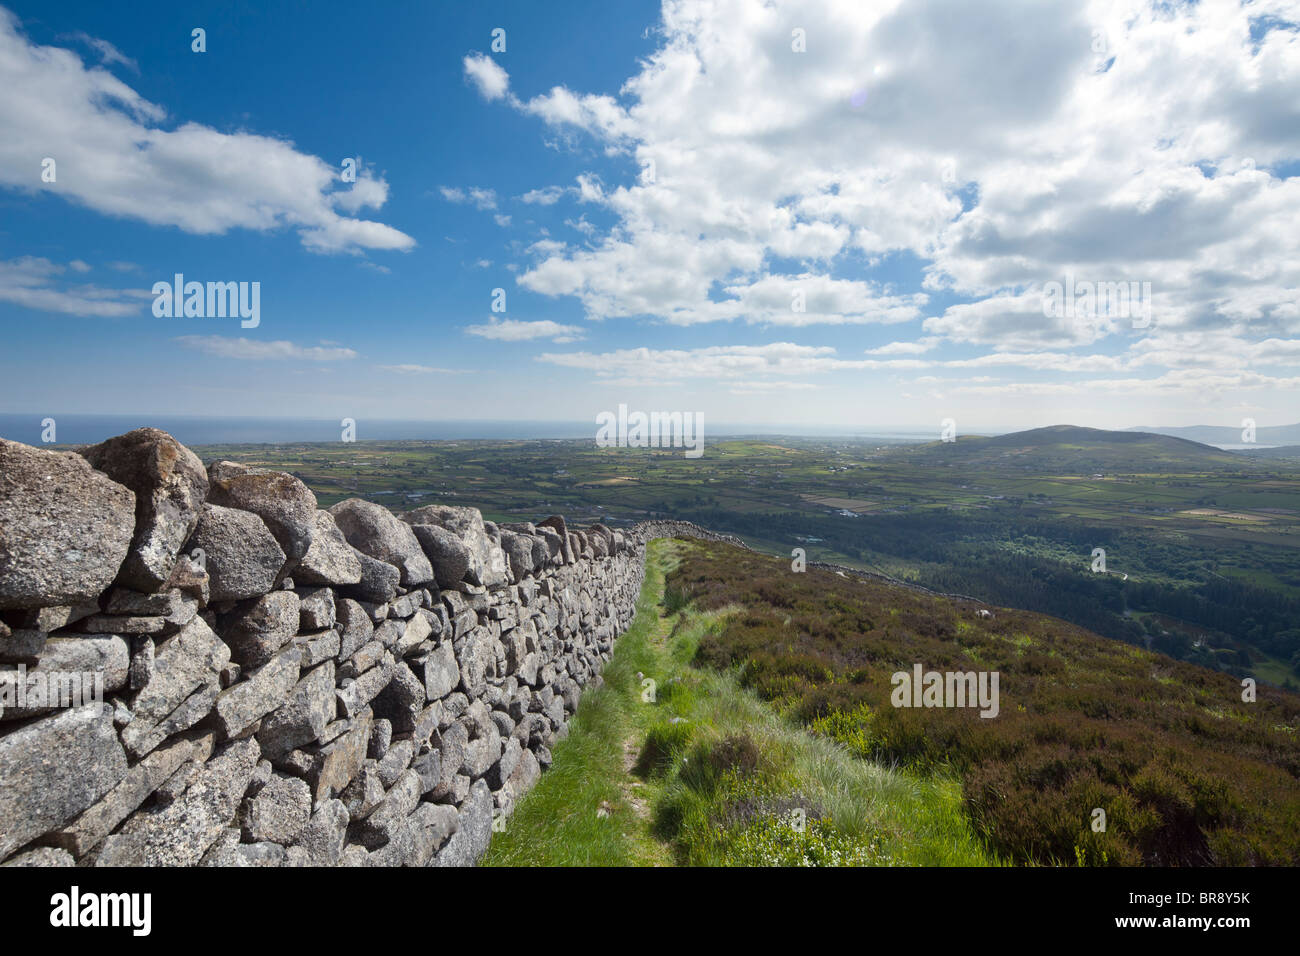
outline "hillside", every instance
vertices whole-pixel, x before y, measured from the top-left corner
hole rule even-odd
[[[669,583],[702,610],[737,608],[723,627],[702,639],[695,661],[731,672],[785,714],[871,760],[923,772],[951,770],[961,777],[964,808],[977,832],[986,834],[991,850],[1018,862],[1154,865],[1300,864],[1300,695],[1261,686],[1257,702],[1244,702],[1239,680],[1096,635],[1051,617],[997,608],[989,620],[977,616],[978,607],[818,570],[795,575],[787,562],[721,545],[690,544]],[[982,719],[974,709],[891,707],[891,675],[917,666],[940,671],[999,672],[1000,706],[996,718]],[[1099,834],[1089,826],[1096,808],[1104,809],[1108,828]]]
[[[503,866],[718,866],[986,866],[1000,861],[985,848],[962,810],[960,787],[951,773],[905,771],[860,759],[831,738],[812,734],[741,684],[735,673],[697,665],[698,647],[726,626],[735,609],[699,609],[664,582],[692,547],[685,540],[659,539],[647,546],[645,581],[633,625],[617,642],[599,688],[585,691],[566,738],[555,744],[553,765],[494,836],[485,864]]]
[[[1079,471],[1140,473],[1191,469],[1207,471],[1243,466],[1240,458],[1216,448],[1183,438],[1142,432],[1113,431],[1068,425],[1056,425],[992,437],[960,436],[953,442],[937,442],[896,450],[896,454],[931,461],[944,461],[969,465],[1022,467],[1040,472],[1053,469]]]

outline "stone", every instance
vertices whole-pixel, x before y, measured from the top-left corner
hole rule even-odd
[[[92,468],[81,455],[34,448],[0,438],[0,609],[77,605],[93,601],[112,582],[127,555],[135,528],[135,495],[129,489]]]
[[[313,540],[317,507],[315,496],[302,481],[286,473],[251,467],[228,461],[216,461],[208,469],[209,488],[208,501],[214,505],[240,509],[258,515],[273,535],[293,567],[305,556]]]
[[[372,713],[367,709],[351,722],[351,729],[315,754],[307,778],[313,786],[313,798],[319,803],[344,790],[360,770],[365,760],[371,728]]]
[[[548,552],[548,555],[545,566],[558,566],[564,564],[564,548],[562,536],[551,526],[538,526],[536,530],[539,538],[541,538]]]
[[[452,531],[437,525],[415,524],[412,529],[420,545],[433,568],[436,581],[440,588],[453,588],[463,580],[470,568],[472,556],[469,547]]]
[[[440,867],[464,867],[476,865],[486,852],[491,839],[493,802],[491,793],[485,781],[479,780],[474,782],[459,814],[457,830],[434,858],[432,865]]]
[[[521,581],[533,571],[533,547],[534,539],[529,535],[507,530],[501,530],[501,546],[507,557],[511,571],[515,581]]]
[[[241,603],[220,621],[221,636],[230,648],[231,659],[247,670],[263,666],[286,644],[298,633],[300,615],[300,599],[294,592],[278,590]]]
[[[95,468],[135,493],[135,530],[127,555],[116,578],[118,584],[142,592],[156,592],[168,583],[183,545],[197,525],[208,491],[208,477],[199,458],[167,433],[155,428],[139,428],[82,450],[81,454]]]
[[[322,586],[336,586],[360,583],[362,575],[361,565],[354,552],[335,523],[328,511],[319,510],[314,514],[312,543],[307,552],[293,572],[297,583]]]
[[[531,789],[536,783],[542,772],[542,768],[538,758],[531,750],[523,749],[518,763],[506,783],[506,789],[516,800]]]
[[[408,768],[400,777],[378,807],[363,820],[359,821],[355,827],[358,842],[372,851],[387,844],[417,806],[423,791],[419,774]]]
[[[438,700],[450,694],[460,684],[460,669],[451,642],[443,641],[423,658],[421,667],[424,683],[426,698],[430,701]]]
[[[431,793],[442,782],[441,752],[435,749],[430,749],[416,757],[411,766],[420,777],[422,786],[422,794]]]
[[[161,784],[155,790],[153,797],[156,805],[163,806],[171,803],[181,798],[191,784],[201,776],[203,768],[202,764],[198,762],[188,762],[183,764]]]
[[[407,621],[401,635],[392,647],[396,657],[406,657],[419,652],[428,638],[434,633],[433,616],[427,611],[422,609]]]
[[[396,567],[353,548],[354,555],[361,569],[361,575],[358,583],[338,587],[338,593],[343,596],[378,605],[385,605],[397,594],[400,578],[400,571]],[[383,617],[387,614],[386,606]]]
[[[265,841],[256,843],[241,843],[223,844],[216,847],[205,856],[199,865],[207,867],[281,867],[287,865],[288,853],[284,847],[274,842]]]
[[[229,650],[201,617],[197,617],[176,634],[156,646],[153,668],[146,681],[127,702],[135,717],[122,731],[122,742],[132,757],[138,759],[157,747],[167,737],[191,727],[208,714],[220,693],[219,674],[229,661]]]
[[[556,691],[562,696],[565,710],[571,713],[576,712],[582,691],[580,685],[569,676],[558,680],[556,684]]]
[[[365,818],[382,803],[385,796],[385,789],[375,765],[366,763],[358,774],[340,794],[340,798],[345,804],[351,819],[355,823]]]
[[[417,610],[423,606],[427,593],[422,587],[402,595],[390,602],[388,613],[388,618],[398,618],[403,619],[410,618]]]
[[[459,772],[473,778],[482,777],[503,753],[503,742],[499,731],[490,718],[490,713],[481,700],[473,700],[462,720],[468,733],[469,741],[465,744]]]
[[[312,634],[301,634],[295,639],[295,643],[299,645],[303,651],[302,667],[307,668],[312,667],[327,660],[337,658],[341,645],[341,639],[337,630],[329,629]]]
[[[394,648],[406,630],[406,622],[395,620],[386,620],[376,628],[374,638],[386,649]]]
[[[488,679],[497,676],[496,663],[498,642],[487,628],[479,626],[469,632],[456,648],[457,659],[461,680],[461,687],[469,697],[475,698],[481,695]]]
[[[414,588],[434,580],[434,571],[410,526],[380,505],[354,498],[337,503],[328,510],[350,544],[361,552],[398,568],[402,587]]]
[[[54,709],[103,699],[104,694],[117,691],[126,686],[130,662],[130,650],[126,641],[119,635],[92,635],[84,637],[51,637],[42,649],[38,665],[21,670],[0,669],[0,718],[6,721],[36,716]]]
[[[538,524],[538,529],[550,528],[559,536],[561,547],[561,552],[563,563],[569,565],[574,564],[576,559],[566,526],[565,518],[554,514]]]
[[[39,719],[0,737],[0,854],[1,860],[34,838],[64,825],[113,789],[128,774],[127,760],[112,720],[112,707],[94,703]]]
[[[326,587],[315,588],[300,588],[297,593],[300,600],[300,614],[299,631],[314,631],[334,627],[336,610],[333,590]]]
[[[305,850],[307,854],[306,865],[319,866],[334,866],[339,862],[345,844],[347,828],[350,822],[349,813],[341,800],[329,799],[317,808],[306,825],[298,833],[294,845]]]
[[[4,867],[39,867],[43,868],[58,867],[70,867],[75,866],[75,862],[71,854],[64,850],[52,847],[39,847],[26,852],[16,855],[4,863]]]
[[[508,565],[503,551],[488,533],[487,525],[478,509],[441,505],[429,505],[414,510],[403,516],[403,520],[412,525],[438,525],[451,531],[458,536],[470,552],[470,565],[463,577],[471,584],[491,588],[501,587],[510,583]]]
[[[245,801],[243,811],[243,839],[247,842],[268,841],[284,845],[293,842],[311,817],[312,799],[310,787],[301,779],[275,774],[256,796]]]
[[[392,787],[410,765],[414,754],[414,744],[409,740],[398,740],[377,764],[376,769],[380,782],[386,790]]]
[[[454,780],[464,759],[465,749],[469,741],[468,731],[463,724],[456,722],[433,734],[431,743],[440,755],[440,764],[441,778],[438,784],[429,791],[430,798],[437,800],[443,800],[453,792]]]
[[[261,596],[271,591],[286,560],[285,553],[260,517],[250,512],[211,504],[206,504],[197,526],[184,548],[193,558],[196,550],[202,551],[202,564],[209,576],[211,602],[242,600]]]
[[[518,740],[510,736],[505,742],[500,758],[490,767],[485,776],[491,790],[496,791],[502,789],[516,769],[522,757],[523,749]]]
[[[376,719],[373,724],[368,749],[368,757],[378,760],[382,760],[392,744],[392,725],[388,720]]]
[[[0,661],[10,663],[36,663],[47,642],[48,636],[45,631],[26,629],[14,629],[0,640]]]
[[[181,592],[178,588],[166,593],[173,595],[169,608],[159,613],[134,614],[119,612],[103,614],[93,614],[80,620],[72,627],[76,630],[89,633],[112,632],[123,634],[155,634],[172,632],[188,623],[199,613],[199,598]],[[124,592],[116,591],[118,595]]]
[[[9,623],[13,628],[35,630],[48,633],[70,626],[92,615],[99,613],[100,607],[96,601],[77,606],[65,605],[44,607],[3,612]],[[8,635],[1,629],[0,638]]]
[[[106,838],[95,860],[95,866],[189,866],[198,863],[227,828],[237,809],[259,760],[260,751],[255,740],[250,738],[233,742],[203,767],[199,777],[190,785],[181,798],[165,806],[145,808],[130,817],[118,832]]]
[[[404,661],[398,661],[393,669],[390,681],[373,699],[373,709],[376,717],[388,719],[398,734],[412,733],[417,720],[426,703],[425,686]]]
[[[243,680],[219,694],[213,709],[215,725],[226,738],[235,738],[242,734],[261,718],[275,710],[285,703],[298,682],[300,670],[301,650],[296,647],[291,647],[278,654],[264,666],[246,675]]]
[[[327,661],[306,673],[292,690],[287,701],[264,718],[258,734],[259,743],[269,756],[278,757],[315,741],[334,719],[336,711],[335,688],[335,667],[333,661]]]
[[[197,604],[196,599],[177,588],[173,588],[150,593],[146,593],[115,586],[108,594],[104,603],[104,615],[111,615],[173,617],[185,613],[187,609]],[[188,623],[187,618],[179,624]]]
[[[459,823],[459,814],[453,806],[424,803],[420,803],[412,817],[412,822],[417,831],[416,842],[417,846],[411,865],[426,866],[436,853],[457,830]]]
[[[171,576],[164,586],[165,589],[176,589],[195,598],[201,605],[206,606],[211,599],[210,580],[206,570],[189,554],[180,554],[177,559]]]
[[[336,607],[336,626],[340,633],[341,641],[338,658],[341,662],[351,657],[358,649],[371,640],[374,630],[374,625],[362,605],[354,600],[343,598],[338,601]]]
[[[385,651],[379,663],[362,674],[352,683],[336,691],[336,698],[343,716],[350,718],[357,716],[391,681],[395,671],[396,663],[391,654]]]

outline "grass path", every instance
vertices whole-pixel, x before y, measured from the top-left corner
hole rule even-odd
[[[691,666],[701,635],[724,624],[728,612],[696,613],[665,593],[665,580],[689,542],[660,540],[648,545],[645,580],[633,624],[617,642],[600,687],[585,690],[567,738],[554,747],[554,763],[495,836],[483,865],[528,866],[598,865],[619,866],[811,864],[910,865],[983,865],[993,862],[969,830],[955,780],[909,776],[853,757],[842,746],[803,731],[737,683],[735,676]]]

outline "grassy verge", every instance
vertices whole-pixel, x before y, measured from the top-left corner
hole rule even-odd
[[[973,833],[962,810],[959,783],[943,775],[921,776],[891,770],[854,757],[839,743],[806,733],[738,683],[734,674],[691,666],[700,639],[723,625],[731,609],[695,613],[677,593],[664,591],[665,575],[676,566],[681,544],[658,540],[648,546],[646,579],[633,626],[618,640],[602,686],[585,692],[566,739],[555,747],[554,764],[494,838],[484,865],[523,866],[606,865],[986,865],[994,862]]]

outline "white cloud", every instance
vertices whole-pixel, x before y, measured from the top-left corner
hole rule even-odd
[[[877,367],[878,363],[867,360],[844,360],[837,358],[833,348],[781,342],[758,346],[735,345],[706,347],[692,350],[637,348],[608,352],[542,353],[537,360],[550,364],[589,371],[599,380],[613,384],[674,385],[690,379],[712,380],[727,386],[745,383],[752,389],[759,375],[778,376],[771,381],[780,381],[780,376],[806,376],[812,374]]]
[[[566,187],[552,185],[538,189],[530,190],[519,197],[521,202],[546,206],[554,205],[566,192]]]
[[[558,343],[566,343],[580,340],[583,336],[583,330],[577,326],[561,324],[550,320],[531,321],[491,318],[488,324],[467,326],[464,330],[466,333],[484,338],[501,341],[526,341],[540,339],[549,339]]]
[[[175,341],[184,347],[218,357],[260,361],[265,360],[289,360],[328,361],[352,359],[357,357],[358,353],[350,348],[315,346],[301,346],[288,341],[272,341],[256,340],[243,337],[227,337],[215,335],[188,335],[176,337]]]
[[[88,284],[57,286],[55,281],[68,268],[80,273],[90,270],[87,264],[74,259],[67,268],[45,258],[28,256],[6,261],[0,259],[0,301],[41,311],[92,317],[120,317],[143,314],[141,290],[126,290],[106,289]]]
[[[505,96],[508,88],[508,73],[489,56],[481,54],[464,56],[463,64],[466,77],[470,80],[484,99],[490,101],[499,99]]]
[[[127,57],[110,42],[101,38],[94,37],[82,31],[78,31],[59,38],[62,39],[71,39],[92,49],[99,55],[101,63],[107,66],[122,65],[138,73],[138,64],[132,59]]]
[[[411,249],[415,240],[386,224],[340,216],[335,208],[347,210],[384,201],[387,188],[372,178],[359,180],[350,190],[341,188],[337,168],[283,140],[246,132],[224,133],[192,121],[164,129],[167,113],[101,67],[88,68],[72,50],[34,45],[21,33],[16,16],[0,7],[0,130],[0,186],[52,193],[106,215],[131,218],[159,226],[173,226],[194,234],[222,234],[234,229],[262,231],[295,228],[308,250],[324,253]],[[57,161],[57,181],[42,183],[40,160],[46,156]]]
[[[613,97],[557,88],[529,100],[515,95],[501,70],[494,98],[569,137],[589,137],[609,155],[626,159],[626,177],[582,175],[575,194],[614,218],[582,244],[533,247],[533,262],[517,281],[532,292],[578,298],[591,318],[653,317],[679,324],[738,320],[776,325],[919,322],[917,341],[897,341],[868,352],[878,357],[930,355],[961,345],[993,348],[970,362],[1076,373],[1297,363],[1283,343],[1300,337],[1300,176],[1278,170],[1300,160],[1300,32],[1297,0],[1166,2],[1103,0],[971,4],[962,0],[751,2],[747,0],[665,0],[659,44]],[[1144,327],[1113,317],[1091,322],[1043,316],[1041,289],[1070,275],[1092,282],[1150,282],[1153,321]],[[927,314],[927,296],[864,279],[889,256],[919,261],[926,291],[946,296],[941,314]],[[790,287],[795,281],[813,289],[803,314],[790,309]],[[805,28],[809,52],[791,51],[791,24]],[[1106,50],[1094,53],[1094,30],[1103,31]],[[1201,346],[1178,345],[1180,335],[1201,336]]]
[[[896,341],[880,347],[866,350],[866,354],[873,355],[909,355],[922,354],[931,350],[937,346],[941,340],[938,336],[929,336],[913,341]]]
[[[480,210],[486,211],[496,209],[498,204],[497,196],[494,190],[482,187],[470,187],[466,189],[445,186],[440,188],[441,195],[448,201],[459,204],[471,204]]]

